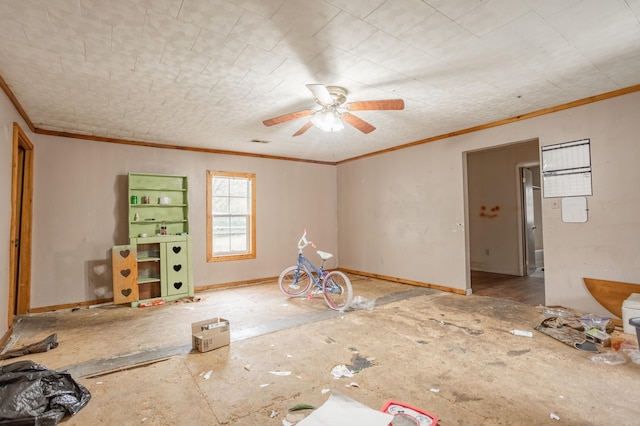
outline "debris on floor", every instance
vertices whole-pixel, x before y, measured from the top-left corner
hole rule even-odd
[[[302,410],[306,410],[310,409],[312,410],[316,408],[316,407],[309,404],[301,403],[299,403],[290,408],[289,409],[290,412],[298,411]]]
[[[631,349],[627,350],[623,350],[622,352],[629,357],[629,358],[633,363],[638,364],[640,365],[640,351],[636,349]]]
[[[429,318],[429,320],[436,322],[443,326],[452,326],[460,329],[467,334],[473,336],[478,336],[484,334],[483,330],[474,329],[469,327],[463,326],[450,322],[449,322],[434,318]]]
[[[291,371],[270,371],[270,375],[271,374],[278,376],[287,376],[291,375]]]
[[[20,357],[29,354],[39,353],[46,352],[57,347],[58,345],[57,338],[57,334],[53,333],[43,340],[42,341],[24,346],[22,348],[16,349],[0,354],[0,360]]]
[[[354,372],[349,369],[344,364],[342,365],[338,365],[333,368],[331,372],[334,378],[338,379],[344,377],[352,377],[354,376]]]
[[[43,366],[30,361],[19,361],[5,366],[0,366],[0,423],[14,424],[55,425],[62,421],[67,414],[74,415],[87,405],[91,397],[90,392],[83,386],[77,382],[67,373],[50,370]]]
[[[599,354],[591,356],[591,360],[597,363],[601,363],[609,365],[618,365],[626,363],[626,359],[622,353],[610,351],[608,352]]]
[[[159,300],[155,300],[146,302],[141,302],[138,306],[140,307],[138,308],[143,308],[157,306],[164,305],[165,303],[165,301],[161,299],[157,299]]]
[[[294,425],[303,420],[306,416],[304,413],[291,413],[286,415],[285,420],[282,424]]]
[[[379,426],[388,426],[393,419],[393,415],[372,409],[363,404],[337,392],[333,391],[327,401],[321,406],[297,424],[299,426],[323,426],[327,425],[338,426],[351,426],[356,425]]]
[[[549,315],[553,311],[543,307],[545,317],[535,329],[559,341],[581,351],[597,354],[591,356],[591,360],[597,363],[609,365],[617,365],[624,364],[629,360],[640,365],[640,354],[636,337],[631,334],[615,330],[615,325],[611,322],[610,318],[592,314],[581,315],[574,312],[562,311],[557,308],[552,309],[558,316]]]
[[[421,409],[396,401],[388,401],[380,411],[394,415],[393,425],[402,425],[406,424],[415,425],[424,425],[437,426],[438,422],[438,417]]]
[[[574,347],[579,350],[586,352],[599,353],[599,351],[597,347],[593,342],[586,340],[582,342],[578,342],[574,343]]]
[[[552,316],[546,316],[534,329],[561,342],[580,350],[593,352],[594,347],[591,343],[601,346],[608,346],[610,343],[609,336],[614,330],[614,325],[609,322],[608,318],[599,317],[594,315],[587,315],[579,316],[574,313],[570,315]]]
[[[375,299],[367,299],[362,296],[358,295],[352,301],[349,307],[352,310],[366,310],[370,311],[374,309],[375,303]]]
[[[355,373],[359,372],[374,365],[375,357],[364,357],[360,354],[356,348],[349,348],[354,354],[351,360],[351,364],[346,367]]]
[[[633,334],[626,333],[624,332],[614,331],[611,336],[611,348],[616,351],[625,350],[638,350],[638,344],[637,340]]]
[[[533,337],[533,336],[532,332],[524,330],[514,329],[510,331],[510,333],[516,336],[529,337]]]
[[[569,317],[573,315],[565,309],[561,307],[550,307],[544,306],[542,311],[545,317]]]
[[[176,300],[172,303],[174,304],[191,303],[195,303],[200,302],[204,300],[206,300],[206,298],[201,296],[188,296]]]

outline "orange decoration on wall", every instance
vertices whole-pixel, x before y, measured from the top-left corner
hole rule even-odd
[[[480,208],[480,215],[481,217],[494,218],[498,216],[498,212],[500,209],[499,205],[497,205],[490,209],[490,212],[487,211],[487,207],[483,205]]]

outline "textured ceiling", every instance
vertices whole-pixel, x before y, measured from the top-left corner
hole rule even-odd
[[[640,0],[137,0],[0,0],[0,74],[36,128],[102,137],[333,162],[640,84]],[[290,136],[308,122],[308,117],[265,128],[262,120],[317,106],[305,83],[345,86],[350,91],[348,101],[400,98],[405,100],[404,111],[360,111],[353,113],[378,128],[366,136],[348,125],[342,132],[326,133],[314,127],[299,137]]]

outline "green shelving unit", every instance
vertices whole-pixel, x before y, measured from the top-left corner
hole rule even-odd
[[[186,176],[132,172],[128,174],[128,207],[129,243],[136,253],[137,275],[132,278],[137,287],[138,300],[132,301],[131,306],[137,306],[146,301],[160,300],[169,301],[193,295],[192,250],[191,238],[189,234],[188,205],[188,180]]]
[[[141,234],[149,237],[162,234],[161,229],[164,222],[167,235],[188,235],[189,231],[188,216],[188,179],[184,176],[166,175],[139,173],[129,173],[129,238],[139,238]]]

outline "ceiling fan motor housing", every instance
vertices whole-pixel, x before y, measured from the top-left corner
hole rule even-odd
[[[340,106],[346,102],[348,91],[346,88],[338,86],[326,86],[327,90],[334,101],[332,105],[336,106]],[[324,106],[320,101],[317,102]]]

